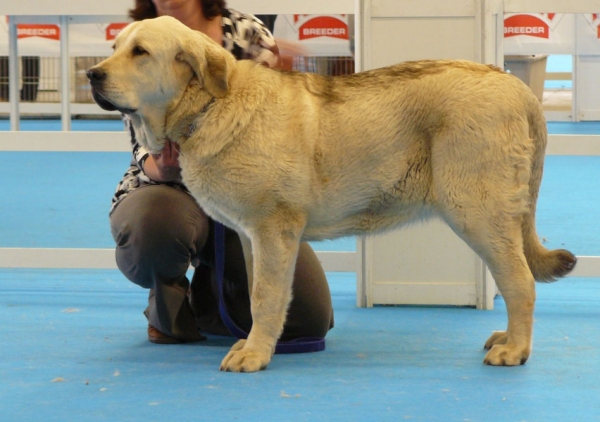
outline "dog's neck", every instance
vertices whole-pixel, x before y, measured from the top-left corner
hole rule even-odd
[[[194,131],[198,123],[197,121],[208,109],[216,99],[206,92],[197,80],[193,79],[188,86],[180,99],[167,110],[166,119],[166,135],[173,141],[182,144],[189,138]]]

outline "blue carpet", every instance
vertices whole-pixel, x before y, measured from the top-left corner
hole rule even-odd
[[[482,345],[492,330],[504,328],[506,321],[502,300],[497,298],[495,311],[479,311],[466,308],[396,307],[356,308],[352,276],[329,273],[337,324],[327,337],[327,351],[312,354],[275,356],[267,370],[254,374],[219,373],[218,366],[233,340],[225,337],[210,337],[206,342],[190,345],[153,345],[146,341],[144,316],[145,292],[125,281],[116,270],[0,270],[0,316],[7,322],[0,329],[4,344],[0,357],[0,413],[3,421],[232,421],[389,421],[410,420],[433,421],[593,421],[600,413],[600,385],[597,381],[600,344],[597,327],[600,316],[600,286],[592,280],[568,279],[549,285],[539,285],[533,355],[527,365],[510,369],[484,366]]]

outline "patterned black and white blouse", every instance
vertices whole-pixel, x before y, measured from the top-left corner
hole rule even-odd
[[[260,20],[249,14],[244,14],[226,7],[222,11],[223,47],[232,53],[238,60],[245,59],[250,59],[271,67],[277,66],[279,58],[278,48],[273,36]],[[117,186],[115,193],[112,199],[111,214],[122,199],[134,190],[145,186],[163,184],[187,192],[185,186],[180,183],[170,182],[166,183],[153,181],[143,172],[143,164],[149,155],[148,151],[137,142],[129,118],[124,117],[124,122],[130,133],[130,138],[132,146],[132,159],[130,166]]]

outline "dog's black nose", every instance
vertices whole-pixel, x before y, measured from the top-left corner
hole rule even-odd
[[[92,68],[91,68],[87,71],[87,75],[88,79],[92,82],[99,82],[103,81],[106,77],[106,73],[103,69],[95,67]]]

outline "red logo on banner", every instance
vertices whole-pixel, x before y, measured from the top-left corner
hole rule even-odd
[[[300,26],[299,31],[299,40],[321,37],[329,37],[349,40],[348,25],[342,21],[333,17],[321,16],[309,20]]]
[[[109,41],[114,40],[121,31],[124,28],[129,24],[125,22],[123,23],[112,23],[107,26],[106,31],[106,40]]]
[[[33,37],[48,38],[46,39],[59,40],[60,38],[60,29],[58,25],[48,24],[17,24],[17,38],[19,39]]]
[[[549,26],[545,21],[535,16],[523,14],[524,15],[516,15],[506,18],[504,22],[504,37],[506,38],[521,35],[530,36],[548,39],[549,37]],[[548,18],[551,20],[555,14],[548,14]]]

